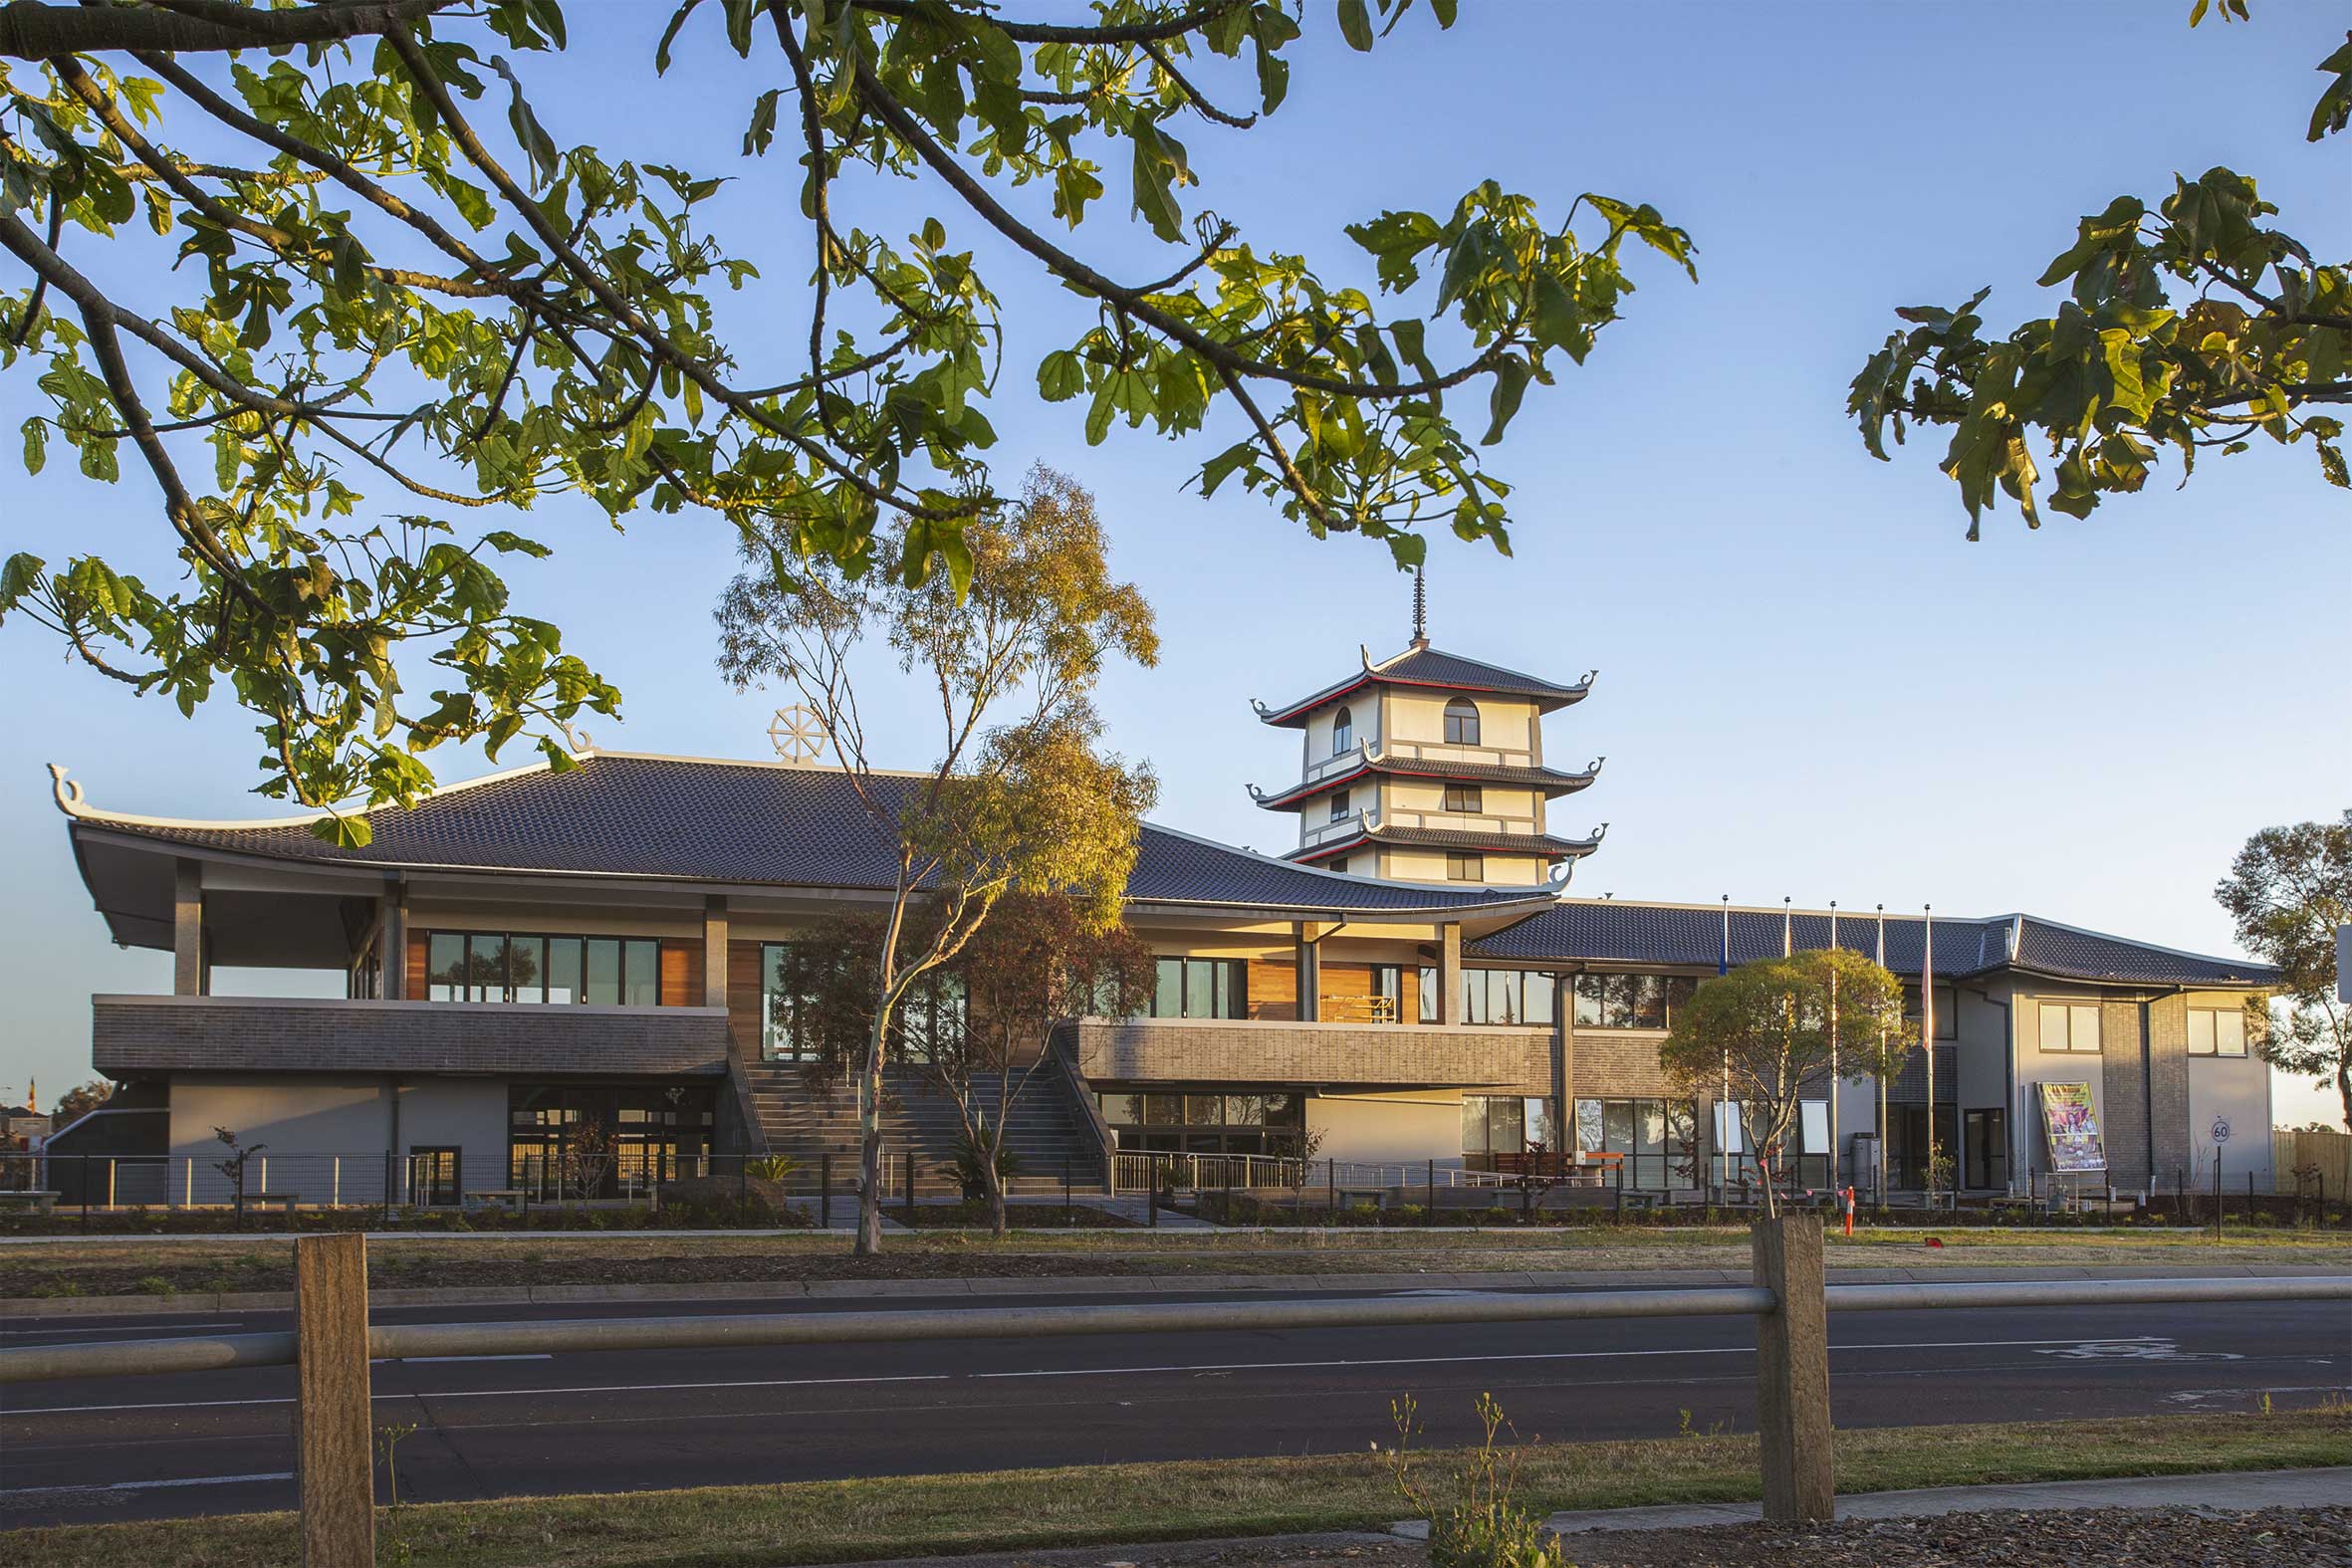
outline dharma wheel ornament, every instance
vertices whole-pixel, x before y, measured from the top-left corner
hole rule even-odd
[[[823,721],[816,712],[801,703],[776,711],[768,733],[776,752],[781,759],[791,764],[805,764],[818,760],[829,739]]]

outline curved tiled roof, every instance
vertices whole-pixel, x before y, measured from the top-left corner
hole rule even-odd
[[[1259,708],[1261,721],[1276,726],[1296,726],[1313,709],[1366,685],[1383,684],[1499,693],[1533,699],[1544,714],[1582,700],[1590,692],[1591,674],[1574,685],[1564,685],[1536,676],[1416,644],[1402,653],[1375,664],[1368,662],[1361,671],[1308,696],[1279,708]]]
[[[1366,760],[1353,769],[1296,785],[1279,793],[1256,796],[1256,803],[1268,809],[1290,809],[1312,797],[1368,776],[1424,778],[1453,783],[1469,783],[1539,788],[1549,798],[1587,788],[1598,778],[1599,760],[1583,772],[1569,773],[1548,768],[1454,762],[1428,759],[1383,757]]]
[[[1540,854],[1548,860],[1581,858],[1598,848],[1599,835],[1584,839],[1566,839],[1546,834],[1487,833],[1460,830],[1393,827],[1377,827],[1294,853],[1298,860],[1326,858],[1366,843],[1501,853]]]
[[[1934,973],[1940,978],[1964,978],[2004,968],[2093,983],[2235,987],[2272,985],[2276,971],[2248,961],[2196,955],[2082,931],[2027,915],[1933,921]],[[1607,900],[1576,900],[1563,903],[1465,947],[1466,956],[1526,962],[1591,962],[1679,968],[1716,966],[1723,957],[1726,913],[1721,906],[1648,904]],[[1729,963],[1736,965],[1782,954],[1783,914],[1777,910],[1732,909],[1729,915]],[[1922,916],[1889,917],[1884,922],[1884,962],[1895,974],[1917,976],[1923,971],[1928,931]],[[1837,944],[1865,956],[1877,957],[1879,928],[1875,915],[1839,915]],[[1824,913],[1804,912],[1787,916],[1787,941],[1798,950],[1829,947],[1830,918]]]
[[[827,889],[888,888],[893,856],[847,780],[835,770],[591,752],[562,775],[537,767],[445,788],[409,807],[370,810],[371,842],[362,848],[342,848],[314,836],[304,821],[246,825],[166,822],[111,815],[73,804],[78,823],[113,833],[273,859],[387,868],[432,868],[601,875]],[[1127,896],[1138,901],[1366,912],[1472,908],[1526,901],[1535,890],[1435,888],[1338,875],[1146,824]],[[883,775],[877,786],[898,791],[920,781],[916,776]]]

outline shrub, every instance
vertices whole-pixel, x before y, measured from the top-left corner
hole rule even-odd
[[[967,1134],[959,1134],[954,1148],[953,1165],[965,1201],[982,1201],[988,1194],[983,1153]],[[1007,1183],[1022,1172],[1022,1162],[1010,1147],[1001,1147],[997,1152],[996,1172],[1000,1182]],[[1163,1195],[1163,1202],[1172,1201],[1172,1192]]]
[[[168,1297],[176,1294],[177,1287],[170,1280],[158,1275],[148,1275],[140,1278],[136,1284],[136,1288],[140,1293]]]
[[[783,1155],[771,1155],[747,1160],[745,1167],[746,1174],[753,1179],[771,1182],[783,1182],[788,1180],[798,1171],[800,1162],[792,1157]]]
[[[1514,1496],[1519,1459],[1517,1448],[1497,1449],[1496,1438],[1508,1420],[1490,1394],[1480,1393],[1475,1407],[1484,1431],[1481,1445],[1469,1453],[1462,1472],[1444,1504],[1413,1474],[1410,1444],[1417,1433],[1416,1403],[1409,1395],[1391,1404],[1399,1442],[1389,1453],[1392,1476],[1403,1499],[1429,1519],[1429,1560],[1432,1568],[1567,1568],[1559,1539],[1547,1530],[1542,1518],[1518,1504]]]

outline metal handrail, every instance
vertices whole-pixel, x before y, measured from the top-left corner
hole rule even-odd
[[[1769,1314],[1777,1307],[1772,1291],[1760,1287],[1498,1294],[1462,1297],[1394,1296],[1331,1300],[1190,1302],[1119,1305],[381,1325],[369,1329],[369,1355],[374,1358],[1062,1336]],[[2261,1301],[2352,1301],[2352,1274],[2283,1277],[1966,1282],[1826,1286],[1825,1303],[1832,1312]],[[151,1375],[293,1363],[297,1336],[280,1332],[166,1339],[133,1344],[0,1348],[0,1384],[76,1378]]]

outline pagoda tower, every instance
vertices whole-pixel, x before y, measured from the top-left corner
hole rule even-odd
[[[1425,588],[1416,572],[1412,640],[1405,650],[1377,662],[1360,647],[1361,671],[1280,708],[1252,701],[1263,724],[1301,731],[1301,774],[1298,784],[1272,794],[1249,788],[1260,806],[1300,816],[1299,843],[1286,858],[1335,871],[1389,880],[1514,885],[1563,884],[1575,861],[1597,849],[1607,824],[1580,838],[1553,837],[1545,825],[1548,802],[1590,786],[1603,760],[1574,773],[1544,766],[1541,719],[1586,697],[1596,671],[1569,686],[1434,648],[1427,636]]]

